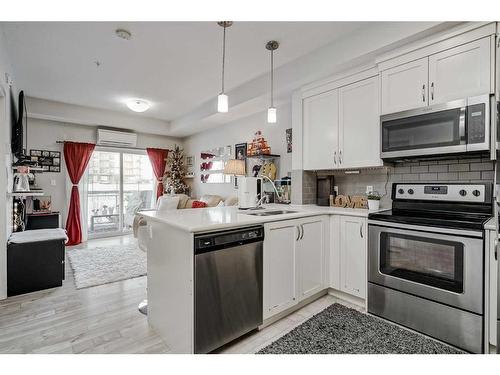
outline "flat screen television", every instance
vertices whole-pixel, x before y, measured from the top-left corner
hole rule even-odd
[[[20,90],[18,101],[18,105],[17,118],[13,119],[12,123],[11,142],[11,150],[14,155],[18,158],[22,158],[24,155],[23,138],[24,128],[23,124],[24,116],[25,103],[24,98],[24,92]]]

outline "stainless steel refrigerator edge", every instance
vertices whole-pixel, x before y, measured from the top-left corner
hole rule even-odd
[[[500,203],[498,178],[500,170],[498,161],[500,156],[500,77],[500,23],[497,22],[497,31],[495,55],[495,99],[496,103],[494,113],[495,116],[493,125],[496,141],[492,144],[496,145],[496,161],[495,180],[494,182],[496,187],[495,192],[495,198],[496,202],[495,207],[495,216],[497,224],[497,237],[495,253],[496,255],[498,269],[497,278],[497,353],[500,354],[500,347],[499,343],[500,333],[500,264],[498,260],[499,249],[498,247],[499,229],[498,221],[499,215]]]

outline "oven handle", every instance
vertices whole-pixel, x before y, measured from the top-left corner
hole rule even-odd
[[[441,228],[426,226],[407,224],[395,223],[386,221],[374,220],[368,220],[368,225],[373,225],[387,227],[391,228],[412,230],[416,231],[425,232],[431,232],[441,234],[445,234],[454,235],[460,237],[468,236],[467,237],[483,238],[483,231],[477,231],[463,230],[447,228]]]
[[[461,109],[460,107],[459,124],[459,130],[460,144],[466,144],[466,107],[462,107]]]

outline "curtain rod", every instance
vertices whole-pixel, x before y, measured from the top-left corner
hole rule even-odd
[[[96,143],[96,147],[100,147],[115,148],[127,149],[134,150],[139,150],[146,151],[146,148],[132,147],[119,146],[103,145],[97,145]],[[64,141],[56,141],[57,144],[63,144],[66,142]],[[169,152],[174,150],[168,149],[165,150],[169,151]]]

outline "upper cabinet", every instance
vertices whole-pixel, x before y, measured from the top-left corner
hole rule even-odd
[[[381,110],[382,114],[392,113],[446,102],[467,97],[491,93],[491,51],[490,38],[486,37],[481,39],[439,52],[426,57],[385,70],[381,72]]]
[[[338,146],[338,90],[336,89],[303,99],[303,157],[304,169],[309,170],[331,169],[335,167],[336,162],[336,154]]]
[[[428,57],[405,64],[381,72],[382,113],[390,113],[427,106],[428,102]]]
[[[371,167],[383,165],[380,156],[380,138],[379,115],[379,77],[373,77],[340,88],[339,97],[339,154],[338,163],[340,168],[351,168]]]
[[[375,76],[303,99],[302,103],[303,123],[303,166],[305,170],[345,169],[350,168],[372,167],[382,165],[380,156],[379,101],[379,78]]]
[[[490,92],[490,42],[489,38],[484,38],[479,40],[438,53],[429,57],[429,96],[430,104],[442,103],[467,97],[484,94]]]

